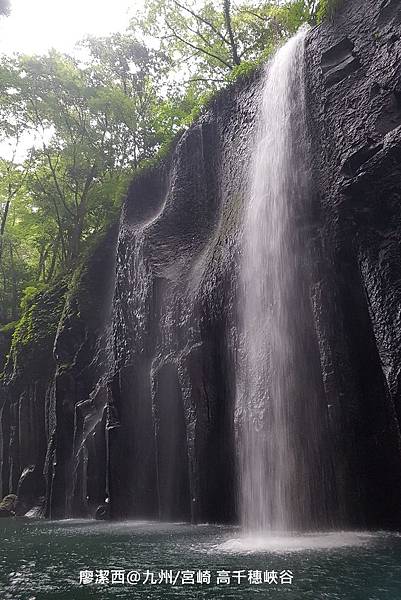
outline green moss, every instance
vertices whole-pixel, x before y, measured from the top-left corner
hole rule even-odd
[[[26,307],[15,329],[12,342],[12,350],[19,346],[23,347],[33,342],[37,343],[52,336],[55,336],[60,316],[64,305],[66,286],[66,282],[63,280],[50,288],[42,291],[38,291],[31,295],[26,303]]]
[[[11,335],[13,334],[18,323],[18,321],[13,321],[9,323],[8,323],[0,328],[0,333],[6,335]]]
[[[24,313],[28,309],[38,292],[42,290],[46,289],[46,287],[43,283],[38,286],[28,286],[23,290],[20,302],[21,313]]]
[[[67,280],[63,278],[53,285],[41,290],[31,288],[24,294],[22,305],[24,309],[20,319],[14,326],[10,349],[5,370],[4,377],[12,375],[15,371],[28,366],[29,372],[33,374],[36,368],[40,368],[41,362],[51,352],[56,334],[58,325],[64,306],[67,287]]]
[[[249,61],[243,62],[232,70],[229,76],[229,81],[235,81],[241,78],[250,76],[256,71],[262,61],[263,62],[265,60],[264,56],[261,60]]]
[[[88,247],[82,256],[80,261],[73,273],[68,286],[68,290],[66,296],[67,301],[75,300],[78,304],[78,309],[80,313],[90,316],[91,311],[93,311],[97,299],[94,295],[94,289],[92,286],[97,282],[91,280],[90,275],[92,265],[98,252],[99,247],[103,245],[113,224],[105,231],[100,232],[92,238],[92,243]],[[102,272],[101,268],[97,274],[100,280]]]
[[[59,332],[61,337],[66,330],[74,329],[76,336],[85,335],[87,331],[97,331],[98,327],[103,327],[103,320],[107,312],[113,291],[113,275],[115,268],[115,256],[119,222],[115,222],[106,230],[98,234],[92,244],[86,251],[70,279],[67,292],[65,296],[65,307],[61,317]]]
[[[57,361],[63,361],[59,368],[66,371],[71,367],[68,353],[70,347],[74,350],[74,344],[84,339],[87,330],[96,330],[102,323],[105,313],[104,302],[108,301],[111,293],[110,284],[110,274],[114,267],[117,227],[116,223],[103,232],[93,237],[87,247],[74,271],[69,273],[48,286],[39,289],[32,286],[25,290],[21,303],[22,314],[18,322],[7,326],[11,339],[10,351],[6,360],[6,365],[0,379],[7,382],[20,376],[30,379],[45,376],[55,369],[56,365],[53,354],[56,337],[67,333],[67,343],[61,346],[66,352],[58,353]]]
[[[346,0],[321,0],[317,11],[316,18],[318,24],[322,23],[324,20],[333,18],[336,12],[344,2]]]

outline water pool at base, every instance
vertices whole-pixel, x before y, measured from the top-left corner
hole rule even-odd
[[[370,533],[340,532],[296,536],[242,537],[239,528],[221,526],[133,522],[107,523],[92,521],[27,522],[15,520],[2,520],[0,524],[1,545],[0,580],[0,600],[84,600],[94,598],[99,600],[116,599],[219,599],[352,600],[401,600],[401,535],[382,532]],[[95,579],[101,571],[124,571],[124,580],[129,572],[138,572],[142,578],[136,585],[91,583],[80,585],[80,572],[86,570]],[[183,571],[200,571],[210,571],[211,583],[182,584]],[[144,583],[147,571],[154,574],[154,580],[159,580],[161,570],[171,572],[175,578],[180,571],[175,587],[169,583]],[[262,583],[249,583],[249,571],[262,573]],[[217,584],[218,571],[227,571],[230,582]],[[280,583],[280,573],[292,571],[292,583]],[[277,572],[278,583],[263,581],[266,572]],[[241,577],[233,574],[241,570]],[[254,573],[254,582],[260,575]]]

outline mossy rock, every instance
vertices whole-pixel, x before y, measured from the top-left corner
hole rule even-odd
[[[332,19],[345,0],[321,0],[317,12],[317,21],[318,25],[327,19]]]
[[[0,503],[0,518],[8,518],[14,516],[18,500],[17,496],[14,494],[6,495]]]
[[[65,303],[65,299],[68,283],[65,277],[50,287],[31,295],[26,304],[25,309],[12,334],[11,345],[4,376],[5,378],[16,375],[21,369],[26,370],[28,364],[29,376],[32,377],[43,368],[44,361],[48,363],[51,356],[57,329]]]
[[[2,334],[6,336],[12,336],[18,324],[18,321],[12,321],[1,327],[0,328],[0,334]]]

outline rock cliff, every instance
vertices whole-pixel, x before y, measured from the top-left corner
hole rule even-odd
[[[240,348],[237,325],[238,273],[244,205],[247,200],[249,163],[260,97],[260,71],[219,94],[196,123],[178,139],[171,154],[157,166],[135,177],[124,203],[119,226],[111,229],[68,286],[63,282],[36,298],[15,331],[0,393],[0,456],[2,496],[16,492],[27,505],[42,504],[44,515],[53,517],[93,515],[97,506],[108,499],[112,518],[141,517],[229,522],[236,519],[236,447],[234,426],[236,355]],[[311,273],[310,297],[316,332],[316,356],[310,357],[321,364],[322,389],[328,406],[333,468],[333,524],[374,527],[401,526],[401,10],[398,0],[348,0],[333,20],[308,32],[306,52],[308,115],[312,153],[313,212],[299,221],[314,257]]]

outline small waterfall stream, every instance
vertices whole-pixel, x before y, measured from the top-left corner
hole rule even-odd
[[[249,201],[245,216],[243,257],[241,270],[242,296],[241,301],[243,349],[237,395],[237,417],[240,424],[240,504],[243,526],[252,531],[285,531],[312,526],[315,505],[324,503],[321,489],[324,485],[322,471],[322,434],[319,422],[324,423],[324,408],[320,407],[319,388],[320,370],[316,373],[313,345],[314,339],[307,274],[310,269],[305,228],[302,223],[310,202],[307,135],[304,82],[304,46],[306,32],[304,28],[283,47],[266,67],[259,120],[252,160]]]

